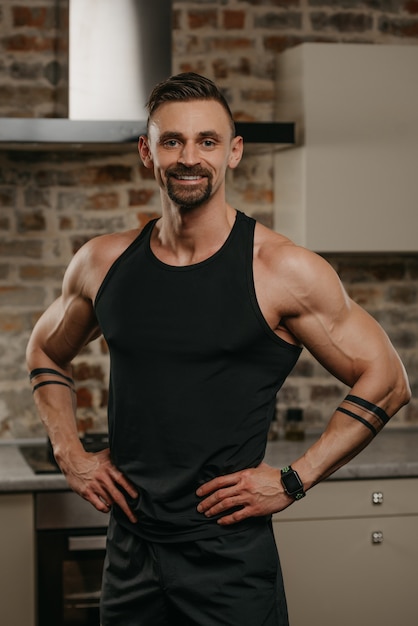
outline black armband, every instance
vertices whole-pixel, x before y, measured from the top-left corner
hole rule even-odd
[[[52,384],[64,386],[68,388],[73,392],[75,393],[75,390],[68,384],[62,381],[46,380],[47,381],[42,381],[34,385],[32,389],[32,393],[33,393],[39,388],[43,386]]]
[[[356,396],[348,394],[343,401],[351,407],[349,409],[340,405],[336,410],[357,420],[370,430],[374,437],[390,419],[386,412],[380,407],[368,401]]]
[[[31,381],[36,377],[40,375],[46,374],[50,374],[58,376],[64,379],[69,383],[74,386],[74,380],[70,377],[67,376],[63,374],[57,370],[50,368],[39,368],[32,370],[29,375],[29,377]]]

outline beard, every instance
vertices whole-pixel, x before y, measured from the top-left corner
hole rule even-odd
[[[189,168],[178,165],[177,166],[167,169],[166,173],[167,177],[167,194],[172,201],[182,209],[187,210],[195,209],[203,204],[210,198],[212,191],[212,177],[211,172],[200,167]],[[196,184],[184,185],[177,182],[177,178],[182,176],[199,176],[204,177],[202,181]]]

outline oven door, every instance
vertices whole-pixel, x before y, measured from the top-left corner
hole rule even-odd
[[[99,606],[106,537],[104,529],[82,531],[78,530],[66,531],[40,531],[37,538],[38,558],[37,576],[38,584],[38,626],[99,626]]]
[[[107,528],[106,525],[94,526],[88,523],[107,522],[107,517],[94,509],[91,505],[72,493],[42,494],[37,507],[37,578],[38,626],[99,626],[99,607]],[[69,508],[69,501],[77,506],[75,511],[73,507],[68,517],[64,514]],[[47,512],[47,519],[43,516],[42,511]],[[52,515],[55,509],[58,515]],[[70,523],[67,528],[65,522]]]

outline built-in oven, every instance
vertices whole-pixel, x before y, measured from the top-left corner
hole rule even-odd
[[[59,492],[40,492],[35,495],[35,513],[37,564],[37,626],[99,626],[99,606],[108,516],[98,511],[89,503],[73,492],[61,491]]]

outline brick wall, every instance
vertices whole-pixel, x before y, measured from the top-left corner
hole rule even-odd
[[[135,153],[0,152],[0,438],[44,434],[35,414],[24,365],[24,353],[29,333],[39,315],[58,293],[64,269],[74,252],[90,237],[106,232],[139,226],[159,212],[159,192]],[[284,49],[305,41],[356,42],[405,44],[418,43],[418,0],[217,0],[173,0],[173,71],[194,70],[214,78],[225,91],[237,119],[267,121],[275,118],[275,57]],[[66,115],[66,0],[4,0],[0,8],[0,116],[43,117]],[[328,258],[337,270],[351,295],[381,322],[401,354],[410,375],[415,397],[418,390],[418,253],[406,255],[334,255]],[[281,415],[290,404],[304,407],[309,425],[321,427],[346,391],[305,352],[285,386],[279,405]],[[273,160],[269,149],[258,147],[256,151],[249,149],[239,169],[229,176],[229,200],[235,206],[272,226],[273,188]],[[78,391],[80,428],[105,425],[108,361],[104,341],[96,340],[76,360],[75,369]],[[418,424],[418,406],[414,400],[396,419],[395,424]]]

